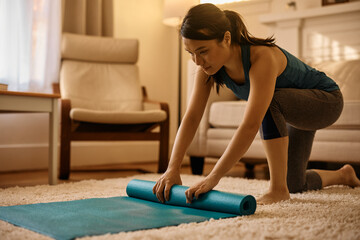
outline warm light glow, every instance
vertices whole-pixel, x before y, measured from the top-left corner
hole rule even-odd
[[[349,43],[346,38],[342,39],[337,39],[333,36],[328,36],[323,33],[319,32],[313,32],[309,37],[308,43],[309,45],[307,48],[309,52],[307,57],[310,62],[315,63],[319,63],[321,62],[332,61],[351,60],[359,58],[359,53],[357,49],[351,46],[351,42]]]
[[[223,4],[236,2],[247,1],[245,0],[200,0],[200,3],[206,3],[219,4]]]
[[[186,14],[189,8],[198,4],[200,0],[165,0],[164,3],[164,12],[163,23],[169,26],[179,26],[182,20],[182,19]]]

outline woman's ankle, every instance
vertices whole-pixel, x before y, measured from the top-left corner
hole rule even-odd
[[[268,192],[286,193],[290,193],[289,192],[287,185],[280,185],[270,184],[269,190]]]
[[[256,201],[260,204],[270,204],[278,202],[283,201],[290,199],[290,195],[288,190],[280,189],[282,190],[272,190],[268,189],[270,190]]]

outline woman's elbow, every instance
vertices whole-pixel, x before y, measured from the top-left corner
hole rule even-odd
[[[253,122],[248,123],[244,122],[246,123],[242,123],[240,126],[241,129],[246,132],[250,135],[251,135],[255,136],[257,133],[260,127],[261,123],[257,123]]]

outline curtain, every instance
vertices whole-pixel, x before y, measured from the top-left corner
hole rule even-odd
[[[8,90],[31,91],[45,91],[51,89],[51,82],[58,82],[58,76],[60,60],[61,12],[61,0],[0,0],[0,83],[8,84]]]
[[[113,0],[63,0],[63,13],[62,11],[63,19],[63,32],[67,32],[81,34],[85,35],[106,36],[113,36]]]

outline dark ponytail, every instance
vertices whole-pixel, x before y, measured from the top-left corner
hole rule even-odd
[[[253,36],[249,33],[245,24],[240,14],[237,13],[233,11],[228,10],[224,10],[224,12],[226,16],[230,23],[231,27],[230,33],[231,33],[231,42],[240,45],[248,44],[249,45],[257,45],[274,46],[275,44],[275,38],[271,37],[265,39],[259,38],[257,38]]]

